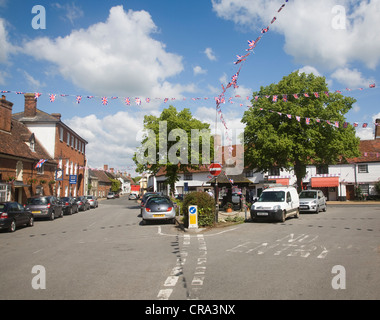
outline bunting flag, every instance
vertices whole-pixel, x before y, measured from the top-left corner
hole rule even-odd
[[[48,159],[40,159],[36,165],[35,168],[38,169],[36,168],[41,168],[43,165]]]

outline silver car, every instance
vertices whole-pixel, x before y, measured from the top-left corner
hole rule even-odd
[[[91,195],[87,195],[86,197],[90,204],[90,207],[93,208],[97,208],[98,206],[98,201],[96,197]]]
[[[300,206],[300,212],[313,212],[318,214],[321,210],[325,212],[326,212],[327,206],[326,202],[326,198],[321,190],[304,190],[299,194]]]
[[[146,203],[142,209],[142,224],[146,224],[147,221],[158,220],[166,220],[175,223],[175,219],[176,213],[174,205],[169,197],[163,196],[156,196],[152,196],[147,198]]]

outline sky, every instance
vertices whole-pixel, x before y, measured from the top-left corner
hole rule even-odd
[[[259,91],[260,87],[279,82],[285,76],[297,70],[325,77],[331,92],[341,90],[344,95],[354,97],[357,101],[346,116],[348,123],[358,122],[357,135],[362,139],[374,139],[375,119],[380,118],[379,98],[380,76],[380,0],[355,1],[351,0],[322,0],[318,1],[286,0],[95,0],[68,1],[0,0],[0,91],[11,91],[4,94],[14,104],[13,113],[24,110],[24,97],[16,92],[40,92],[36,107],[48,113],[61,113],[63,122],[88,141],[86,152],[90,168],[101,168],[105,163],[117,170],[133,173],[134,165],[132,158],[141,140],[144,115],[151,114],[158,116],[163,109],[173,104],[178,110],[189,108],[195,118],[209,123],[212,131],[235,133],[244,128],[240,121],[252,98],[252,92]],[[222,83],[225,87],[239,68],[238,87],[226,90],[226,103],[221,105],[221,114],[216,113],[215,97],[222,93]],[[236,65],[238,55],[246,55],[249,40],[254,40],[263,36],[245,62]],[[270,31],[262,35],[261,30],[268,26]],[[140,106],[136,104],[135,98],[143,100]],[[108,104],[103,106],[102,97],[106,97]],[[55,94],[55,101],[50,101],[50,94]],[[376,88],[369,88],[369,84],[376,84]],[[368,123],[368,128],[363,128],[362,123]],[[282,4],[287,5],[278,13]],[[126,98],[130,98],[130,106],[126,102]],[[78,104],[76,96],[82,97]]]

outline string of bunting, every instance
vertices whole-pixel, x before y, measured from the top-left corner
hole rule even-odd
[[[243,55],[237,55],[237,58],[234,64],[237,65],[241,64],[237,72],[231,77],[231,80],[225,87],[222,83],[222,91],[216,99],[216,110],[225,129],[225,139],[229,142],[228,151],[231,156],[233,149],[232,144],[232,138],[229,136],[227,123],[224,119],[223,114],[221,109],[221,105],[225,99],[225,94],[227,90],[231,87],[238,89],[237,81],[242,68],[247,59],[253,53],[253,50],[257,45],[264,35],[268,33],[271,24],[272,24],[278,19],[275,15],[271,21],[269,25],[261,30],[261,35],[254,40],[248,40],[248,47],[246,50],[247,53]],[[285,1],[277,11],[279,13],[282,11],[288,1],[289,0],[285,0]]]
[[[315,121],[316,123],[320,123],[324,122],[328,124],[337,128],[341,127],[341,124],[343,128],[347,128],[350,123],[348,122],[343,122],[343,125],[338,121],[332,120],[326,120],[318,118],[302,117],[301,116],[284,113],[277,111],[271,110],[267,110],[267,111],[272,113],[276,113],[281,116],[284,115],[289,119],[295,118],[300,123],[301,119],[305,120],[306,124],[309,125],[311,124],[311,121]],[[355,122],[351,124],[354,128],[359,127],[359,122]],[[363,128],[367,128],[369,124],[367,123],[362,123],[361,127]],[[261,111],[265,111],[263,108],[259,107],[260,112]],[[375,126],[379,126],[380,124],[375,122],[374,124]],[[246,106],[249,108],[253,108],[255,106]]]
[[[111,97],[74,95],[64,94],[49,94],[38,92],[34,92],[36,99],[44,95],[48,95],[50,103],[56,102],[57,97],[75,97],[75,101],[78,105],[83,101],[83,97],[86,99],[100,99],[103,105],[108,105],[109,101],[122,100],[127,106],[131,106],[134,100],[136,105],[141,105],[144,103],[150,103],[153,99],[149,98],[136,98],[132,99],[128,97],[121,97],[113,96]],[[264,97],[273,101],[271,102],[278,102],[280,101],[287,102],[290,96],[296,99],[303,97],[309,98],[312,97],[319,98],[323,94],[328,96],[332,93],[337,93],[350,92],[358,90],[362,91],[368,88],[346,88],[337,90],[333,92],[323,92],[301,93],[286,93],[275,95],[257,95],[253,97],[256,102],[260,98]],[[231,104],[239,103],[241,107],[245,105],[234,100],[234,98],[244,99],[240,95],[236,95],[233,97],[229,97],[227,100],[224,94],[221,98],[220,96],[212,97],[170,98],[153,98],[156,100],[161,100],[165,103],[177,101],[186,101],[190,100],[194,101],[214,99],[218,104],[220,110],[220,104],[226,104],[227,102]],[[0,90],[0,93],[4,93],[24,94],[27,92],[4,90]],[[375,83],[369,84],[368,90],[369,89],[377,88]],[[249,101],[251,97],[247,96],[244,98]]]

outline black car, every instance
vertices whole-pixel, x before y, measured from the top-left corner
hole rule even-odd
[[[56,197],[52,196],[36,196],[38,197],[28,198],[27,203],[24,209],[31,211],[35,219],[36,218],[45,218],[53,220],[57,217],[63,217],[63,213],[61,204]]]
[[[76,198],[70,197],[61,197],[60,200],[62,207],[63,213],[65,214],[72,215],[73,213],[77,213],[79,210]]]
[[[75,199],[78,205],[78,207],[79,211],[83,211],[90,210],[90,203],[86,197],[84,196],[80,196]]]
[[[33,226],[34,224],[34,218],[33,214],[29,211],[25,210],[23,206],[16,202],[0,202],[0,229],[4,229],[10,232],[13,232],[17,229],[15,228],[22,225]]]

